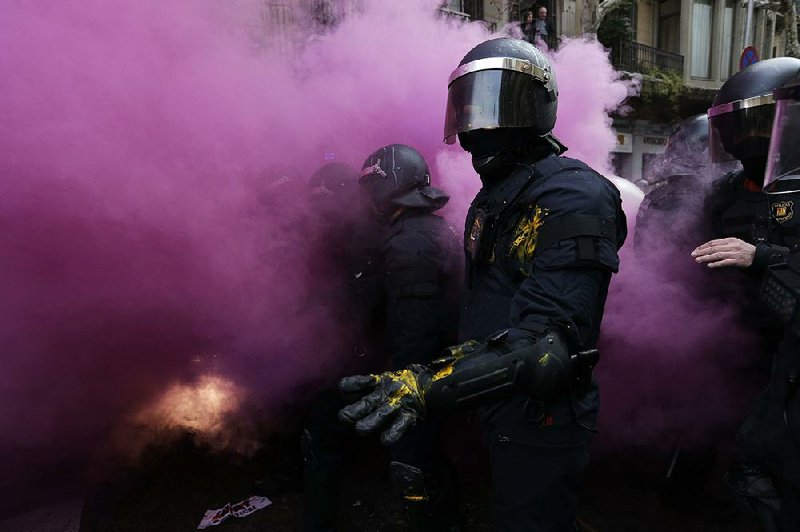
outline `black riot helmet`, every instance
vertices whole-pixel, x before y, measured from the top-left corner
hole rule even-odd
[[[800,68],[796,74],[783,87],[776,89],[773,93],[776,104],[776,109],[769,153],[767,170],[765,175],[764,188],[765,192],[775,194],[800,192]]]
[[[309,189],[312,196],[329,196],[352,195],[357,189],[357,185],[359,177],[358,171],[354,168],[346,164],[337,162],[333,162],[324,165],[315,171],[309,179],[308,184]]]
[[[719,162],[730,160],[730,156],[741,161],[749,178],[759,182],[763,177],[775,110],[773,90],[782,86],[800,69],[800,59],[781,57],[758,62],[733,75],[719,90],[708,113],[710,126],[710,145],[712,161]]]
[[[358,205],[358,182],[359,174],[356,169],[344,163],[333,162],[326,164],[318,169],[312,174],[307,183],[310,196],[310,206],[317,215],[325,219],[340,218],[355,218],[359,216],[358,209],[354,209],[353,204]]]
[[[650,183],[659,182],[674,176],[691,176],[697,179],[703,174],[710,161],[709,156],[709,127],[707,114],[701,114],[683,120],[674,126],[668,138],[664,152],[656,158],[649,169],[649,179]]]
[[[703,154],[707,155],[709,133],[708,114],[700,114],[683,120],[674,126],[668,138],[667,144],[664,154],[667,158],[674,159],[689,156],[698,160],[698,162],[705,162],[706,157]]]
[[[428,166],[421,154],[412,147],[400,144],[393,144],[381,148],[372,153],[365,161],[362,168],[360,180],[362,194],[377,214],[381,217],[391,216],[398,208],[425,209],[433,211],[445,205],[449,198],[444,192],[431,186]]]
[[[260,202],[264,204],[277,205],[281,205],[295,198],[303,196],[304,190],[304,184],[300,173],[295,167],[288,164],[280,163],[275,163],[268,166],[264,171],[260,173],[255,183],[255,192]]]
[[[554,72],[548,60],[540,50],[526,41],[507,38],[498,38],[483,42],[468,52],[449,77],[448,94],[444,133],[444,142],[454,144],[456,134],[483,129],[510,128],[529,128],[534,135],[544,135],[550,132],[555,125],[558,93]]]

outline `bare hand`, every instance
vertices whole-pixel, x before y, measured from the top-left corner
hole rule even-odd
[[[736,238],[725,238],[712,240],[696,248],[691,254],[698,264],[705,264],[710,268],[734,267],[743,268],[747,268],[752,265],[755,255],[755,246]]]

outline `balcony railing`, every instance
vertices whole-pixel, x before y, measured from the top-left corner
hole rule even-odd
[[[611,57],[613,65],[618,69],[630,72],[649,73],[656,69],[663,71],[669,71],[683,75],[684,61],[684,56],[634,42],[624,42],[612,48]]]
[[[467,13],[449,8],[450,7],[442,7],[438,9],[442,14],[449,17],[453,17],[467,22],[471,20],[471,16]]]

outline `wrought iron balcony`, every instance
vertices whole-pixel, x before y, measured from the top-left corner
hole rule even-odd
[[[669,71],[683,75],[684,63],[684,56],[634,42],[624,42],[613,47],[611,51],[612,64],[618,69],[627,71],[647,74],[656,69],[663,71]]]

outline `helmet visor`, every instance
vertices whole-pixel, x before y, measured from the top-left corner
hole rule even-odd
[[[771,133],[775,107],[771,95],[750,98],[729,104],[725,104],[709,109],[709,130],[710,153],[712,162],[717,163],[725,162],[735,159],[741,160],[765,155]]]
[[[777,101],[774,125],[772,135],[767,170],[765,175],[764,188],[765,192],[775,194],[796,192],[800,191],[800,100],[794,99],[786,99]]]
[[[456,78],[449,86],[444,131],[444,141],[448,144],[454,144],[456,134],[479,129],[492,129],[502,127],[530,127],[536,123],[533,84],[538,82],[529,74],[507,70],[494,69],[476,71]]]

